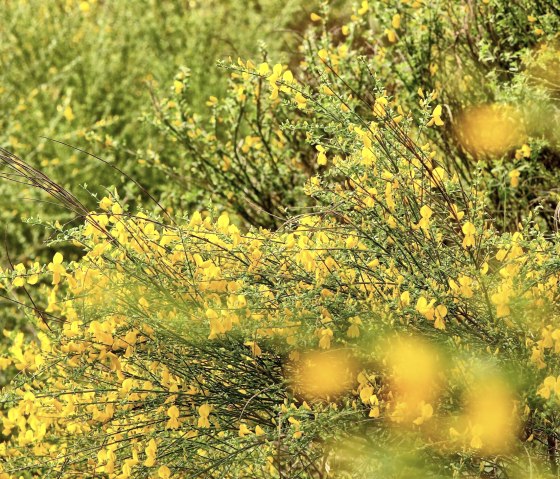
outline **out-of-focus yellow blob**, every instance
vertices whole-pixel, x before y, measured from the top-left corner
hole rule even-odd
[[[513,106],[505,104],[489,104],[471,107],[463,111],[457,121],[455,129],[458,140],[464,149],[476,157],[485,156],[501,156],[511,149],[524,143],[527,137],[521,112]]]
[[[486,454],[494,454],[507,452],[514,443],[518,428],[517,419],[519,415],[515,410],[516,402],[510,386],[501,377],[483,377],[472,388],[467,398],[466,415],[464,419],[470,431],[470,445],[471,449],[477,449]]]
[[[439,393],[439,375],[440,371],[438,351],[426,342],[417,338],[407,338],[399,337],[390,341],[387,357],[388,363],[392,370],[394,391],[401,399],[416,405],[425,402],[431,402]]]
[[[319,399],[332,398],[352,389],[356,376],[356,365],[354,360],[345,352],[337,350],[322,352],[311,352],[302,354],[300,358],[294,365],[294,373],[292,379],[296,392],[300,393],[307,399]]]

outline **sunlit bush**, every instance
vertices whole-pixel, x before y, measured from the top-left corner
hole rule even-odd
[[[174,159],[176,144],[157,132],[142,116],[152,110],[150,92],[167,90],[179,65],[187,65],[193,73],[189,87],[189,104],[192,111],[205,115],[208,95],[219,95],[225,90],[226,80],[216,65],[217,60],[236,54],[250,55],[258,53],[259,40],[266,40],[270,53],[288,49],[296,34],[286,29],[299,22],[301,6],[299,1],[266,0],[247,4],[235,1],[162,1],[30,0],[5,2],[2,6],[2,41],[0,45],[0,110],[0,146],[8,148],[73,190],[78,196],[88,198],[89,192],[104,193],[106,188],[116,184],[127,202],[140,202],[147,197],[135,188],[131,176],[137,179],[156,196],[164,189],[165,177],[144,165],[160,157]],[[72,218],[65,210],[44,200],[37,189],[3,180],[0,184],[0,221],[2,228],[1,267],[44,260],[53,253],[47,245],[50,232],[32,226],[36,217],[65,223]],[[0,311],[0,324],[7,328],[21,327],[32,334],[30,326],[17,321],[18,313],[5,302]],[[108,166],[101,161],[73,148],[82,148],[112,164]],[[0,385],[5,385],[5,377],[0,373]],[[28,301],[25,294],[16,301]],[[5,342],[0,336],[0,350]],[[76,253],[69,247],[67,254]],[[22,221],[30,219],[31,225]]]
[[[301,15],[301,2],[270,0],[248,3],[226,0],[197,1],[167,0],[112,1],[85,0],[7,1],[2,7],[2,42],[0,46],[0,107],[3,113],[0,119],[0,145],[16,152],[67,186],[85,183],[96,189],[122,184],[122,192],[136,199],[137,192],[127,187],[132,183],[110,168],[100,168],[100,162],[68,147],[57,144],[46,137],[85,149],[113,163],[126,172],[142,178],[142,182],[156,191],[163,178],[145,170],[139,162],[157,155],[172,156],[172,146],[140,118],[151,109],[150,90],[168,87],[179,65],[187,65],[193,72],[190,88],[189,103],[196,112],[204,111],[207,96],[220,94],[225,88],[224,78],[216,67],[216,62],[230,55],[252,55],[258,53],[258,40],[266,40],[270,52],[287,49],[295,34],[286,31]],[[3,182],[0,187],[1,221],[7,226],[12,256],[31,257],[41,254],[39,230],[22,226],[19,217],[48,216],[62,220],[63,211],[32,200],[38,198],[34,189],[13,188],[9,182]]]
[[[374,9],[362,1],[349,24],[304,37],[299,66],[243,59],[225,65],[230,75],[229,96],[209,100],[213,115],[199,122],[184,102],[189,80],[185,71],[176,78],[174,97],[158,100],[156,121],[186,149],[185,164],[161,166],[168,175],[203,189],[200,202],[214,190],[216,204],[205,205],[188,215],[173,215],[157,202],[135,210],[111,193],[89,206],[37,170],[5,150],[0,157],[11,178],[41,187],[83,221],[79,226],[51,225],[57,235],[53,248],[78,248],[83,255],[74,261],[57,252],[47,265],[16,264],[2,276],[7,294],[27,288],[38,293],[41,301],[30,308],[39,332],[33,341],[16,332],[5,332],[12,343],[0,366],[21,371],[2,396],[1,476],[14,477],[27,473],[39,477],[215,477],[276,478],[556,477],[560,338],[558,235],[543,229],[529,208],[505,228],[494,220],[496,211],[483,163],[464,176],[461,165],[444,156],[439,132],[451,126],[438,91],[421,90],[414,106],[389,92],[353,35]],[[386,41],[397,43],[403,18],[393,16]],[[516,188],[517,175],[505,175],[502,187]],[[480,111],[481,120],[492,122],[495,108]],[[326,11],[309,18],[322,29]],[[475,127],[464,145],[478,143]],[[515,145],[524,156],[529,145]]]

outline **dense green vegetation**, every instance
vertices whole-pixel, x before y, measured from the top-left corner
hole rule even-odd
[[[215,63],[231,57],[259,55],[259,42],[265,42],[269,51],[275,55],[281,50],[285,52],[281,57],[287,57],[297,35],[292,29],[305,27],[308,17],[299,1],[267,0],[246,3],[226,0],[204,2],[171,0],[165,1],[141,0],[133,2],[31,0],[3,2],[0,53],[0,107],[3,113],[0,122],[0,144],[21,156],[79,194],[79,185],[86,183],[97,192],[103,187],[120,184],[122,194],[134,200],[139,192],[128,187],[131,182],[100,162],[69,147],[59,145],[52,140],[64,142],[100,157],[140,180],[155,193],[160,193],[158,186],[165,178],[144,167],[162,158],[174,162],[177,155],[175,146],[156,133],[149,122],[141,119],[152,111],[151,94],[158,95],[173,89],[174,76],[183,65],[190,70],[188,104],[196,113],[208,115],[207,98],[214,95],[222,96],[227,81]],[[38,198],[34,189],[23,189],[3,181],[0,192],[2,224],[9,229],[11,254],[19,258],[33,258],[44,236],[39,229],[21,227],[20,217],[42,216],[62,219],[60,210],[22,198]]]
[[[117,186],[123,199],[133,204],[142,203],[151,195],[168,195],[168,207],[192,207],[192,198],[198,198],[194,187],[185,192],[184,185],[172,184],[168,176],[159,172],[162,160],[168,165],[177,164],[183,157],[172,137],[160,134],[153,122],[155,98],[177,90],[175,77],[179,71],[190,72],[188,92],[184,91],[184,101],[192,112],[207,118],[212,111],[206,104],[210,96],[220,96],[226,91],[227,79],[216,63],[230,57],[258,55],[262,48],[280,58],[288,58],[301,29],[310,21],[300,1],[268,0],[248,3],[224,0],[200,2],[139,0],[134,2],[74,1],[49,0],[7,1],[1,3],[2,16],[0,54],[0,145],[12,151],[74,192],[93,209],[90,193],[104,195],[108,187]],[[0,184],[0,222],[2,229],[1,267],[45,259],[52,253],[48,243],[52,230],[34,226],[39,218],[44,222],[65,224],[73,218],[72,214],[44,197],[38,189],[3,180]],[[13,328],[19,316],[8,302],[0,310],[2,328]],[[74,248],[66,248],[69,254],[80,255]],[[30,326],[19,321],[19,327],[29,330]],[[6,381],[0,371],[0,385]]]
[[[51,10],[38,3],[9,3],[11,46],[0,50],[7,61],[41,65],[35,81],[21,71],[5,71],[4,89],[31,84],[25,96],[7,95],[8,108],[21,116],[6,118],[6,149],[0,151],[6,196],[31,195],[50,204],[17,202],[18,210],[41,218],[32,226],[21,228],[5,210],[9,251],[17,237],[13,258],[6,258],[0,282],[7,304],[0,317],[7,319],[0,357],[0,371],[10,382],[0,396],[0,477],[213,478],[556,478],[559,464],[560,336],[560,244],[557,229],[560,93],[560,8],[553,0],[479,1],[368,0],[311,6],[287,2],[142,2],[130,10],[124,2],[52,2]],[[100,164],[65,146],[29,136],[43,131],[46,118],[53,136],[108,159]],[[53,38],[52,49],[27,48]],[[80,38],[68,49],[71,35]]]

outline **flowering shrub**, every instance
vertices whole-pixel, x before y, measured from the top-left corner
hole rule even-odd
[[[520,222],[523,211],[531,210],[538,205],[542,210],[541,220],[551,227],[554,210],[559,199],[554,192],[557,182],[558,140],[557,128],[560,118],[556,98],[558,90],[558,41],[559,17],[556,2],[524,0],[513,3],[489,0],[471,3],[442,1],[428,4],[424,2],[371,2],[370,9],[377,24],[365,34],[377,60],[378,70],[385,82],[413,109],[419,91],[437,91],[439,102],[443,104],[445,124],[431,136],[461,177],[470,177],[476,170],[474,164],[482,168],[495,219],[503,230]],[[475,125],[474,142],[464,142],[469,125]],[[517,135],[514,139],[510,130],[513,121]],[[476,137],[486,134],[487,139]],[[544,116],[550,122],[542,122]]]
[[[389,93],[353,43],[352,34],[371,7],[364,1],[356,10],[354,23],[340,27],[344,42],[309,33],[303,44],[299,68],[244,59],[229,65],[231,98],[209,100],[214,115],[205,124],[189,118],[183,96],[189,76],[177,76],[175,97],[160,102],[156,120],[187,148],[186,167],[168,166],[167,173],[218,193],[222,209],[198,210],[186,216],[170,214],[165,208],[133,210],[113,195],[103,196],[93,211],[72,194],[7,151],[0,156],[11,177],[41,187],[83,220],[78,227],[51,226],[59,232],[55,244],[77,247],[84,255],[70,262],[59,251],[47,265],[16,265],[2,276],[5,290],[35,288],[43,300],[32,308],[38,332],[31,342],[18,332],[5,332],[12,344],[0,365],[20,371],[3,396],[0,476],[71,477],[275,477],[282,478],[357,477],[555,477],[557,470],[558,355],[560,351],[558,238],[526,212],[520,221],[503,229],[493,220],[495,211],[482,165],[464,178],[454,162],[443,156],[437,132],[449,122],[436,91],[422,91],[414,108]],[[468,136],[468,145],[480,145],[479,136]],[[313,22],[322,23],[324,12],[312,14]],[[517,138],[509,147],[526,151]]]
[[[289,207],[304,207],[303,184],[306,178],[314,173],[318,167],[306,141],[306,133],[303,129],[283,130],[282,125],[293,118],[293,111],[288,104],[281,104],[278,98],[271,98],[266,89],[266,79],[259,77],[255,86],[250,75],[255,74],[255,66],[249,59],[247,63],[252,72],[234,73],[230,86],[231,96],[220,102],[214,95],[206,102],[212,113],[208,120],[192,114],[189,102],[190,94],[190,72],[182,70],[176,77],[174,95],[157,101],[154,123],[173,138],[184,151],[170,162],[159,162],[154,165],[170,178],[172,199],[184,209],[191,209],[211,197],[213,201],[234,210],[248,225],[270,227],[278,226],[286,220],[286,212]],[[259,67],[261,72],[271,68],[263,62]],[[240,68],[246,65],[240,60]],[[303,112],[299,116],[306,118]]]
[[[289,45],[293,37],[292,33],[270,34],[292,24],[301,7],[297,1],[266,0],[246,5],[236,1],[154,1],[150,0],[105,2],[93,0],[29,0],[7,2],[2,6],[3,40],[0,46],[0,61],[4,67],[0,72],[0,145],[15,152],[66,186],[87,184],[85,198],[89,196],[88,191],[104,193],[106,188],[116,184],[127,202],[140,202],[144,196],[136,190],[130,176],[137,178],[154,195],[159,195],[165,182],[157,171],[145,168],[145,163],[173,156],[177,146],[141,119],[144,113],[150,110],[150,90],[161,89],[171,81],[179,64],[187,64],[193,73],[190,84],[190,105],[194,112],[204,113],[206,97],[225,90],[225,79],[215,65],[216,61],[236,52],[248,55],[258,52],[256,39],[267,39],[269,51],[274,52]],[[44,243],[50,232],[33,226],[38,215],[43,220],[64,223],[72,219],[65,210],[43,200],[37,189],[5,181],[0,183],[0,221],[8,253],[2,253],[2,267],[45,260],[54,253]],[[32,335],[30,324],[19,323],[16,308],[5,303],[0,310],[0,324],[9,330],[19,326]],[[103,163],[69,146],[61,145],[57,141],[82,148],[110,163],[99,168]],[[6,376],[0,372],[0,386],[6,385]],[[16,304],[29,300],[24,293]],[[0,334],[0,350],[4,347],[4,338]],[[73,190],[79,195],[81,187]]]
[[[117,171],[107,168],[98,169],[99,162],[70,148],[54,143],[49,138],[83,148],[116,165],[127,173],[142,177],[142,182],[155,191],[162,178],[144,169],[141,163],[155,156],[172,156],[174,147],[139,118],[150,108],[150,89],[170,83],[178,65],[185,64],[193,71],[190,102],[196,112],[203,111],[205,98],[224,89],[223,77],[215,65],[216,61],[237,52],[250,56],[258,52],[256,39],[267,40],[271,53],[290,44],[291,35],[270,33],[289,27],[301,8],[297,1],[265,0],[247,5],[232,0],[188,1],[174,0],[162,2],[149,0],[104,2],[97,0],[26,0],[6,3],[2,9],[4,40],[0,46],[0,60],[5,67],[0,73],[0,107],[4,113],[0,121],[0,145],[17,152],[65,185],[86,183],[95,188],[121,184],[123,194],[136,195]],[[40,242],[39,229],[21,226],[20,216],[33,217],[40,211],[47,217],[62,220],[63,212],[45,203],[39,211],[33,201],[13,201],[14,196],[38,198],[34,189],[16,189],[8,182],[3,182],[0,188],[3,224],[9,225],[8,231],[12,256],[33,257],[32,251]]]
[[[417,117],[425,115],[425,102],[438,102],[434,123],[440,127],[423,132],[434,142],[443,163],[465,180],[483,182],[492,212],[502,231],[522,221],[524,211],[537,211],[541,226],[552,227],[555,207],[559,200],[555,192],[559,117],[557,103],[558,47],[557,43],[558,15],[553,3],[528,0],[511,6],[503,2],[481,2],[476,5],[448,1],[435,3],[388,1],[358,4],[348,18],[345,10],[332,16],[327,8],[310,19],[316,27],[309,32],[299,49],[298,80],[306,87],[316,86],[322,72],[314,66],[330,65],[332,70],[329,82],[350,94],[348,100],[360,114],[364,97],[371,103],[376,92],[383,91]],[[207,103],[214,116],[207,122],[192,113],[189,104],[192,94],[189,85],[193,78],[182,71],[176,76],[174,94],[157,102],[155,121],[180,146],[181,156],[156,163],[157,167],[164,169],[172,181],[171,197],[183,192],[180,205],[186,200],[190,210],[210,195],[218,194],[249,222],[266,226],[281,224],[281,218],[262,218],[249,209],[265,210],[286,219],[281,210],[303,200],[295,186],[299,176],[312,173],[306,148],[295,138],[289,138],[297,154],[263,141],[268,128],[285,121],[280,106],[270,115],[267,96],[260,95],[258,103],[251,100],[253,90],[234,77],[227,98],[211,97]],[[228,169],[233,159],[243,170],[258,169],[258,174],[248,173],[249,178],[233,178],[236,168]],[[283,155],[294,157],[293,164],[277,161]],[[298,113],[305,122],[305,109],[300,107]],[[256,65],[267,59],[264,51]],[[544,124],[541,120],[544,115],[550,120]]]

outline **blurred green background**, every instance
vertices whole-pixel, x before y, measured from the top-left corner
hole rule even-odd
[[[204,115],[209,109],[205,104],[210,95],[220,96],[226,86],[227,77],[215,64],[220,59],[258,56],[262,46],[259,41],[266,40],[266,49],[276,58],[286,57],[297,42],[298,30],[305,29],[313,3],[293,0],[258,0],[243,2],[232,0],[165,0],[104,1],[44,0],[14,1],[1,1],[0,86],[0,145],[46,173],[54,180],[77,194],[84,183],[100,188],[118,184],[131,198],[139,191],[121,185],[129,182],[114,170],[85,155],[45,138],[50,138],[79,147],[112,163],[142,182],[147,189],[156,188],[164,180],[151,169],[142,167],[147,157],[172,158],[177,147],[141,118],[152,111],[151,91],[157,95],[173,89],[174,76],[182,65],[191,70],[189,102],[194,112]],[[15,262],[31,259],[41,252],[42,230],[21,224],[20,218],[39,214],[43,220],[53,217],[64,220],[64,213],[51,205],[33,201],[39,199],[38,192],[4,181],[0,185],[0,224],[6,233],[7,244]]]

